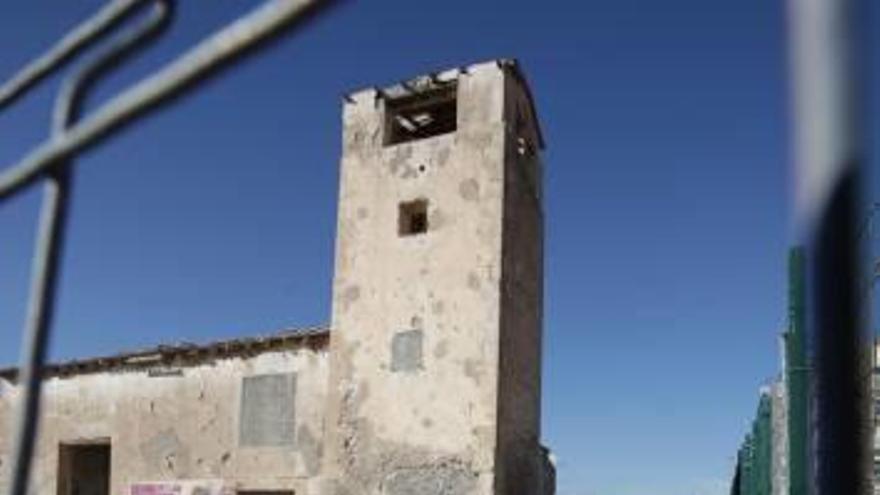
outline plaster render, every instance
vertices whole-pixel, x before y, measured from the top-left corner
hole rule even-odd
[[[294,336],[273,345],[260,341],[215,358],[203,356],[230,346],[222,343],[206,348],[183,348],[161,355],[161,366],[149,365],[150,355],[90,360],[87,367],[59,366],[47,383],[32,493],[69,495],[57,491],[59,445],[67,443],[109,442],[112,449],[111,494],[149,493],[150,483],[181,482],[180,491],[291,491],[297,495],[551,495],[555,484],[548,451],[540,446],[540,415],[543,282],[542,138],[528,89],[515,61],[497,61],[418,78],[384,90],[368,89],[345,98],[331,332],[319,334],[318,345],[300,345]],[[405,128],[396,129],[393,141],[387,138],[391,104],[397,112],[407,100],[429,98],[438,90],[456,107],[444,107],[442,133],[410,139]],[[9,420],[18,391],[11,373],[0,374],[0,419]],[[9,439],[0,436],[0,490],[5,489]]]
[[[133,483],[161,480],[222,479],[231,489],[292,489],[298,494],[316,493],[308,481],[317,475],[321,461],[324,410],[322,401],[325,395],[328,363],[326,349],[291,349],[175,367],[180,373],[153,377],[148,369],[126,372],[113,371],[53,378],[46,381],[35,469],[32,478],[32,494],[57,494],[59,445],[67,443],[109,442],[111,446],[111,493],[125,494]],[[263,446],[250,446],[239,430],[243,382],[254,377],[285,375],[295,374],[298,393],[310,400],[297,401],[295,417],[292,404],[275,406],[277,411],[288,410],[297,435],[289,440]],[[19,389],[4,381],[0,405],[0,417],[8,420]],[[5,465],[9,450],[8,439],[4,435],[0,440],[0,457]],[[5,474],[0,479],[0,490],[5,489],[8,480]],[[264,401],[261,407],[273,407],[270,401]]]
[[[372,89],[353,94],[345,110],[331,344],[331,372],[328,409],[328,477],[334,494],[389,494],[418,493],[428,486],[451,486],[435,493],[455,495],[538,493],[541,467],[539,446],[542,267],[539,132],[524,83],[512,65],[492,62],[440,78],[411,81],[401,92],[443,90],[454,84],[457,92],[456,132],[388,146],[382,134],[388,124],[384,103],[395,96]],[[428,228],[421,236],[400,236],[396,217],[400,205],[419,199],[428,202]],[[396,374],[400,329],[417,329],[424,349],[420,368]]]

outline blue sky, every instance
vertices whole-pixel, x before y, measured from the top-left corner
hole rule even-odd
[[[328,321],[340,136],[340,94],[362,86],[389,84],[409,76],[498,57],[518,57],[525,66],[546,136],[546,331],[543,433],[559,459],[559,495],[717,495],[725,491],[734,452],[756,406],[758,386],[777,372],[777,336],[785,322],[785,256],[790,236],[783,6],[781,1],[591,0],[552,3],[502,0],[425,2],[389,1],[352,3],[80,160],[53,351],[55,358],[93,355],[177,340],[202,341]],[[33,191],[0,208],[0,363],[16,362],[39,195]],[[102,2],[32,0],[7,6],[0,22],[0,75],[10,73]],[[183,3],[170,36],[101,86],[96,103],[173,57],[176,52],[244,11],[253,2],[220,0]],[[0,166],[8,165],[45,137],[57,78],[0,116]]]

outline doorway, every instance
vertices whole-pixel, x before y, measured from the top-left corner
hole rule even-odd
[[[69,444],[61,444],[59,454],[58,495],[109,495],[110,491],[111,459],[111,446],[109,440],[96,442]]]

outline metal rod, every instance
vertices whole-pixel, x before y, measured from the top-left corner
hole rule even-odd
[[[217,73],[217,71],[295,24],[305,22],[318,8],[332,4],[336,0],[269,0],[252,12],[204,40],[154,74],[117,96],[97,110],[92,115],[63,134],[37,147],[0,176],[0,200],[6,199],[35,181],[51,164],[96,144],[113,132],[155,110],[192,87],[196,83]]]
[[[72,157],[53,164],[46,174],[39,230],[32,271],[32,281],[25,334],[22,351],[20,382],[24,388],[19,408],[15,432],[11,491],[13,495],[27,494],[40,414],[40,401],[43,365],[50,340],[63,247],[68,217],[72,175]],[[167,0],[158,0],[151,15],[144,23],[118,39],[102,54],[77,74],[66,81],[56,100],[52,129],[54,136],[61,136],[79,117],[82,106],[90,90],[101,76],[116,67],[118,62],[144,47],[168,25],[171,9]]]
[[[54,300],[57,288],[57,278],[67,221],[70,172],[65,169],[59,169],[46,178],[37,243],[32,270],[32,281],[22,354],[20,382],[24,388],[16,421],[11,493],[18,495],[26,494],[36,437],[41,386],[41,374],[49,338],[48,330],[52,323],[54,312]]]
[[[271,0],[198,44],[153,75],[148,77],[102,106],[83,122],[78,123],[81,106],[89,90],[100,77],[113,68],[165,28],[171,11],[171,0],[152,0],[157,2],[153,13],[147,21],[118,39],[99,57],[66,83],[56,101],[52,137],[0,176],[0,202],[41,179],[47,180],[32,274],[32,282],[19,379],[24,388],[15,437],[11,494],[26,495],[38,430],[43,366],[50,338],[61,255],[66,227],[73,160],[77,154],[166,103],[292,26],[303,22],[321,6],[330,5],[334,0]],[[30,64],[0,88],[0,111],[36,84],[151,0],[117,0],[66,36],[46,54]]]
[[[0,87],[0,110],[11,104],[42,80],[113,29],[150,0],[113,0],[89,19],[81,23],[61,39],[44,54],[27,65],[14,76]]]
[[[858,88],[855,68],[857,29],[855,0],[790,0],[791,28],[791,63],[794,95],[796,180],[796,228],[806,249],[807,319],[807,338],[812,368],[810,392],[810,486],[814,495],[867,495],[871,486],[871,448],[870,385],[871,341],[865,324],[864,299],[858,291],[864,276],[859,236],[861,213],[866,205],[862,202],[861,179],[864,158],[857,112]]]

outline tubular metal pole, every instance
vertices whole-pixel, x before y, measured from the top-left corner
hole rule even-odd
[[[32,270],[32,281],[26,325],[26,339],[23,345],[20,382],[24,390],[17,417],[12,490],[12,494],[26,494],[31,462],[33,456],[39,412],[42,366],[44,362],[54,310],[54,302],[57,286],[57,279],[67,220],[70,173],[62,164],[57,170],[52,171],[46,179],[36,248]]]
[[[140,118],[164,106],[265,44],[278,38],[280,34],[306,22],[322,8],[341,2],[337,0],[267,0],[249,13],[209,36],[158,71],[121,93],[80,121],[79,110],[87,92],[101,75],[112,69],[164,29],[171,12],[172,0],[114,0],[111,4],[67,35],[44,55],[33,62],[0,87],[0,111],[104,35],[113,30],[143,6],[152,3],[155,9],[149,19],[114,42],[104,53],[66,84],[56,103],[52,137],[25,156],[19,163],[0,173],[0,203],[39,181],[47,181],[33,266],[31,288],[19,379],[24,389],[17,425],[13,456],[12,495],[26,495],[38,425],[42,371],[49,340],[65,227],[73,161],[78,154],[117,133]]]
[[[806,249],[807,319],[808,349],[813,368],[810,387],[810,484],[813,495],[867,495],[871,487],[870,348],[863,295],[859,289],[865,276],[858,236],[862,210],[861,171],[863,157],[857,116],[858,89],[855,64],[856,30],[855,0],[790,0],[791,55],[796,173],[796,231]]]
[[[63,246],[68,217],[72,174],[72,158],[56,162],[45,175],[44,194],[32,274],[32,282],[22,355],[20,382],[24,389],[17,417],[15,445],[11,490],[13,495],[23,495],[27,493],[39,421],[43,364],[50,339]],[[61,136],[78,119],[82,105],[89,91],[100,76],[114,68],[119,61],[145,45],[167,26],[171,11],[167,0],[159,0],[148,20],[117,41],[103,54],[66,82],[56,101],[52,129],[53,137]]]
[[[43,55],[31,62],[9,80],[0,86],[0,110],[11,104],[51,73],[59,68],[128,18],[135,11],[150,0],[113,0],[91,17],[77,26],[60,40]]]
[[[18,163],[5,168],[0,175],[0,202],[31,185],[51,164],[95,145],[112,134],[118,133],[122,128],[168,104],[175,98],[194,88],[196,84],[218,74],[234,62],[252,53],[260,46],[275,39],[286,30],[309,21],[322,8],[341,3],[341,0],[267,0],[250,12],[200,42],[157,71],[116,96],[57,138],[43,143],[32,150]]]

